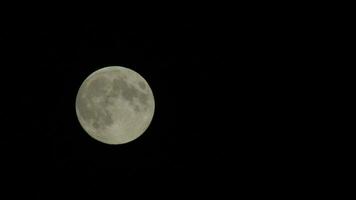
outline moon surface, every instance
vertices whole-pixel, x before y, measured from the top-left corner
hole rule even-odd
[[[154,98],[152,91],[145,79],[136,72],[127,68],[119,66],[110,66],[98,70],[89,75],[83,82],[79,89],[76,99],[76,113],[79,121],[84,130],[93,138],[101,142],[108,144],[123,144],[134,140],[144,133],[150,124],[153,118],[155,105]]]

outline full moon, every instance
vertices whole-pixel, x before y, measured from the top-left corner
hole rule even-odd
[[[127,68],[119,66],[110,66],[98,70],[89,75],[83,82],[79,89],[76,99],[76,113],[79,121],[84,130],[93,138],[101,142],[108,144],[123,144],[134,140],[143,134],[150,124],[153,117],[155,105],[153,94],[151,89],[145,79],[136,72]]]

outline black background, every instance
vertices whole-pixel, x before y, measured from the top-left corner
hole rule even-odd
[[[296,85],[290,84],[301,69],[296,67],[299,54],[289,51],[289,46],[296,46],[301,37],[295,37],[296,30],[285,25],[293,22],[288,19],[281,21],[242,11],[237,17],[218,18],[214,15],[161,20],[152,19],[128,20],[110,17],[104,20],[84,18],[80,20],[52,19],[48,20],[28,19],[15,20],[4,24],[1,34],[1,83],[4,126],[1,142],[2,171],[7,180],[15,182],[14,187],[25,188],[29,185],[39,189],[33,191],[42,198],[48,194],[68,194],[77,193],[89,196],[101,186],[107,194],[115,196],[117,191],[122,192],[121,184],[135,188],[143,186],[162,190],[167,187],[173,189],[175,194],[185,194],[187,185],[193,191],[215,191],[219,188],[253,188],[259,185],[267,188],[278,179],[278,183],[283,183],[290,173],[289,169],[299,164],[289,159],[295,152],[286,150],[295,144],[298,124],[291,125],[292,121],[287,114],[300,106],[290,101],[299,101],[298,96],[290,93]],[[141,74],[149,82],[154,94],[156,107],[152,123],[145,133],[135,141],[122,145],[106,145],[96,141],[87,135],[78,122],[75,111],[75,98],[82,81],[92,72],[106,66],[122,66],[130,68]]]
[[[114,180],[135,180],[139,181],[148,180],[174,183],[184,180],[187,184],[194,180],[202,183],[213,177],[220,177],[228,167],[227,160],[234,160],[234,152],[229,152],[227,143],[236,132],[227,128],[234,123],[234,111],[236,103],[231,104],[233,94],[240,91],[226,88],[235,80],[230,79],[229,66],[225,65],[224,53],[229,53],[226,37],[228,33],[222,25],[186,20],[169,21],[171,23],[133,22],[127,23],[90,20],[63,23],[61,20],[48,22],[27,20],[16,23],[5,24],[1,37],[2,47],[2,88],[4,96],[4,116],[6,128],[2,133],[4,137],[1,142],[4,172],[19,184],[30,185],[40,188],[44,187],[48,193],[58,193],[58,184],[64,186],[64,193],[89,182],[110,182]],[[124,145],[107,145],[96,141],[86,134],[78,122],[75,111],[75,98],[82,81],[92,72],[106,66],[122,66],[130,68],[141,74],[149,83],[154,93],[156,106],[153,120],[149,128],[139,139]]]

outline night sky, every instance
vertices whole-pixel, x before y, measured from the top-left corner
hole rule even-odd
[[[203,169],[218,165],[220,143],[225,139],[218,134],[233,134],[218,132],[217,122],[226,117],[214,114],[224,106],[219,99],[226,94],[217,85],[224,79],[218,76],[225,73],[218,52],[222,50],[218,38],[212,37],[223,37],[210,30],[210,26],[189,21],[164,24],[143,23],[139,24],[117,24],[88,21],[68,24],[54,23],[35,23],[9,24],[2,34],[3,64],[3,89],[9,98],[3,99],[10,106],[5,106],[9,128],[1,145],[5,156],[5,168],[19,178],[29,180],[36,179],[50,182],[63,179],[69,182],[77,176],[97,178],[107,177],[111,179],[137,177],[186,177]],[[91,73],[105,66],[123,66],[133,69],[145,78],[153,90],[156,105],[154,117],[150,126],[144,134],[135,141],[122,145],[107,145],[94,140],[83,130],[77,119],[75,111],[75,98],[82,81]]]
[[[260,177],[271,176],[270,170],[278,170],[282,168],[275,156],[282,136],[286,138],[285,146],[289,145],[287,136],[277,134],[288,123],[282,110],[277,116],[276,106],[286,105],[288,96],[280,94],[286,89],[279,79],[289,79],[290,71],[277,67],[287,59],[282,42],[277,44],[274,39],[281,36],[272,33],[273,26],[260,20],[251,24],[252,19],[247,17],[237,20],[216,20],[208,18],[170,20],[159,23],[153,20],[129,21],[81,20],[65,21],[61,20],[37,21],[32,19],[4,24],[1,34],[1,86],[5,129],[1,131],[3,137],[0,141],[3,172],[16,182],[15,186],[33,185],[38,188],[46,188],[47,193],[57,193],[62,190],[64,194],[76,190],[77,184],[89,184],[91,189],[97,184],[112,181],[125,182],[132,180],[147,184],[154,180],[166,185],[182,182],[189,185],[205,185],[209,188],[232,181],[247,186],[259,181],[265,182],[271,179]],[[140,138],[123,145],[106,145],[91,138],[81,127],[75,114],[75,98],[81,83],[90,73],[107,66],[122,66],[130,68],[142,75],[150,85],[155,98],[155,113],[150,126]],[[271,126],[276,123],[285,124],[277,129]],[[274,59],[278,52],[283,59]]]

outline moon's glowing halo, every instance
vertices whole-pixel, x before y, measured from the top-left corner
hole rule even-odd
[[[150,124],[153,117],[155,106],[153,94],[151,89],[145,79],[133,70],[119,66],[109,66],[98,70],[89,75],[83,82],[79,89],[76,99],[76,111],[78,119],[82,127],[90,136],[99,141],[108,144],[123,144],[131,141],[143,134]]]

